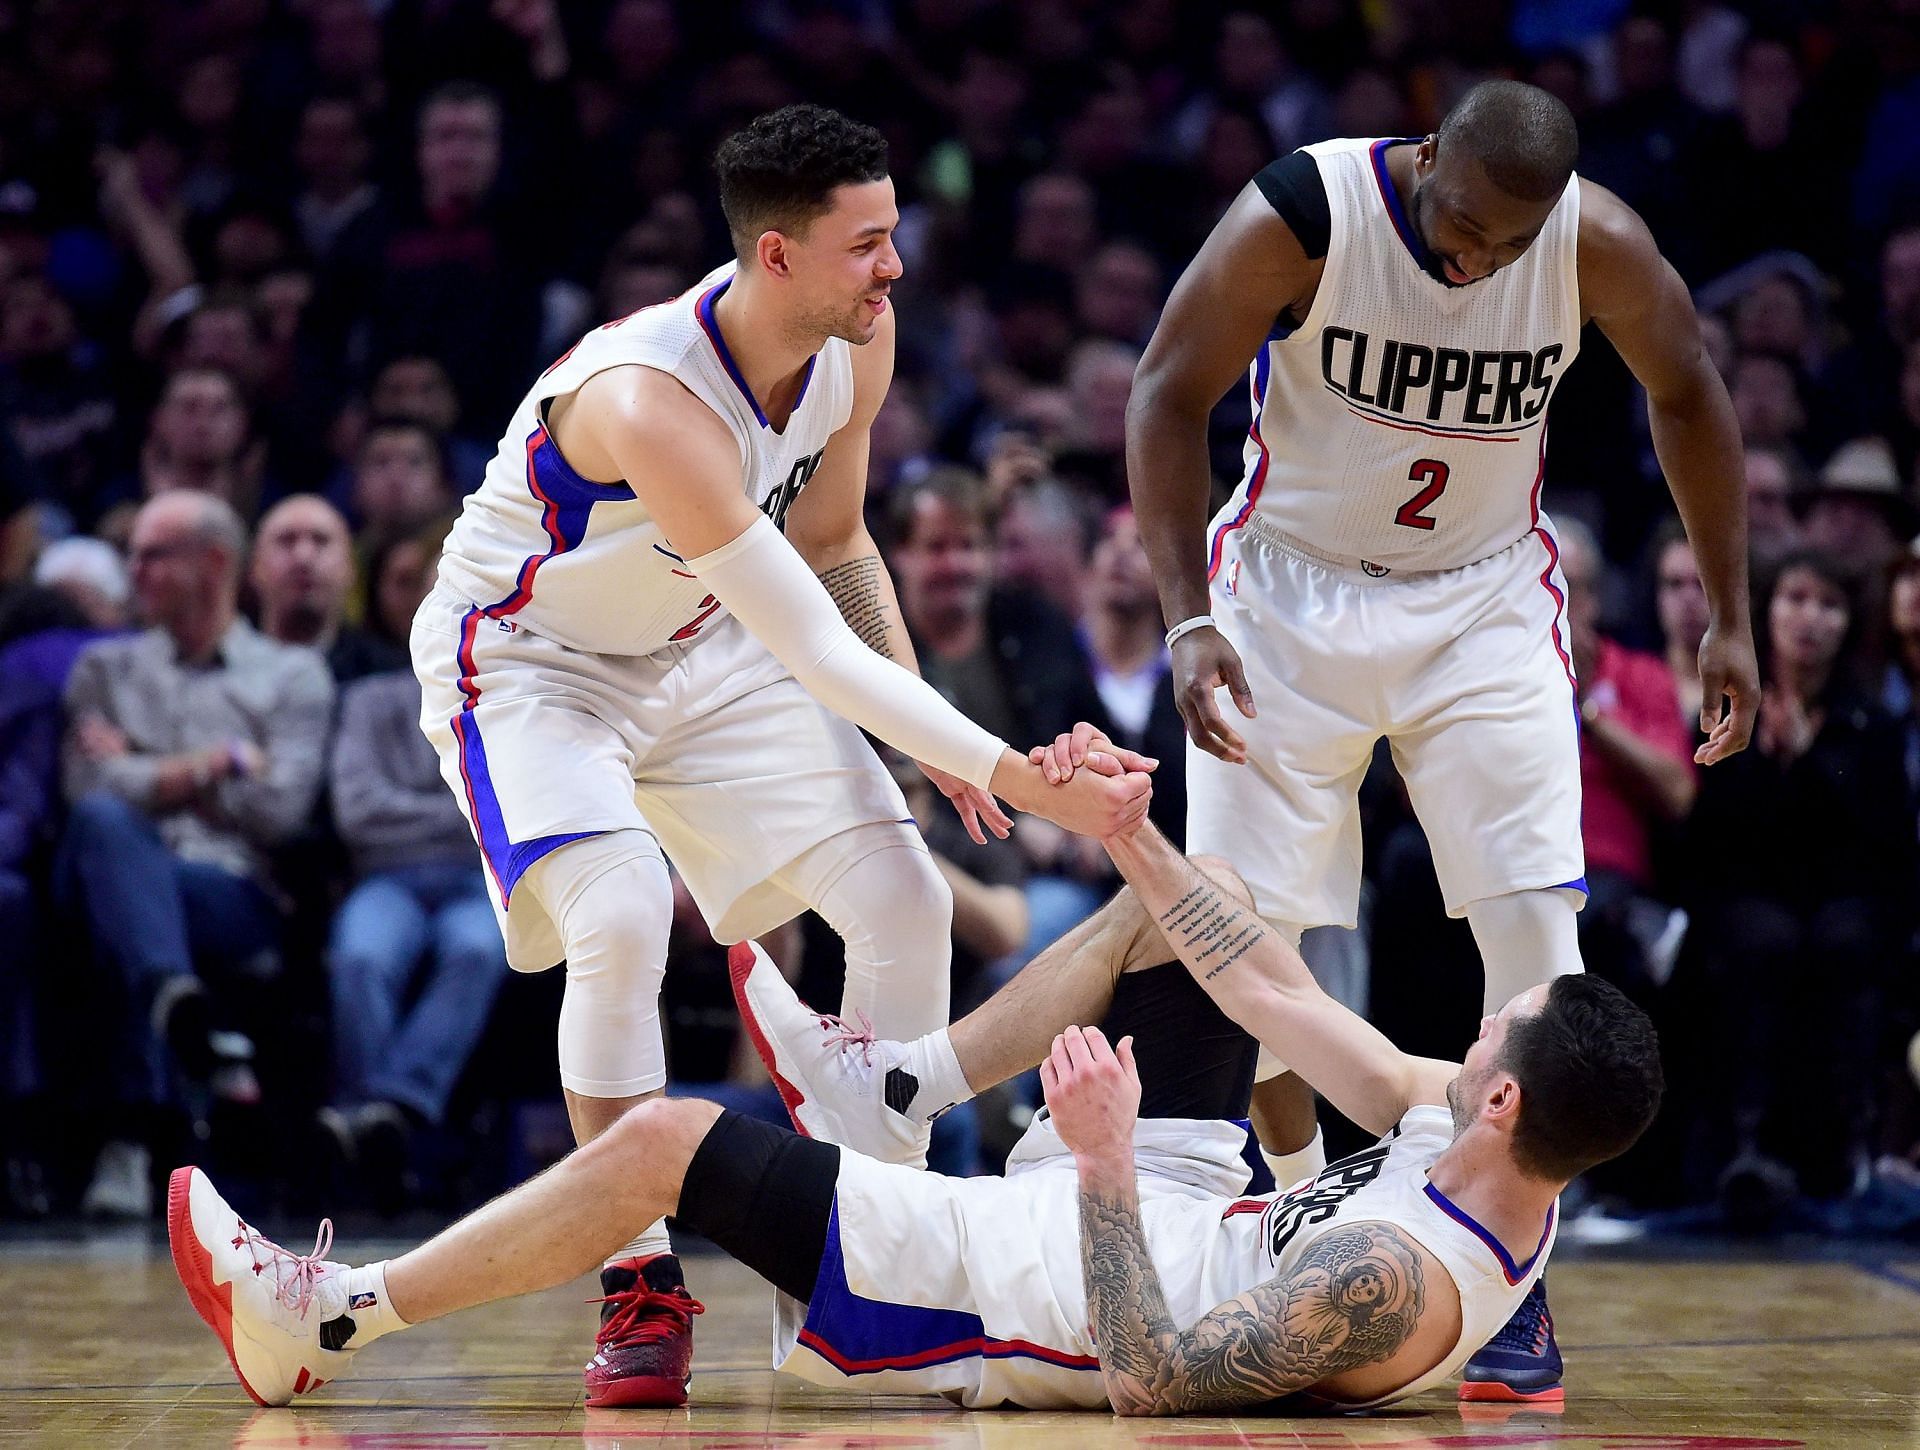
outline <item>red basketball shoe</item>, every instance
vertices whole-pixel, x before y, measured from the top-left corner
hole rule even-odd
[[[687,1403],[693,1352],[692,1317],[704,1312],[704,1306],[688,1294],[677,1256],[668,1253],[641,1260],[624,1260],[601,1269],[604,1296],[596,1354],[583,1370],[589,1407],[676,1407]]]

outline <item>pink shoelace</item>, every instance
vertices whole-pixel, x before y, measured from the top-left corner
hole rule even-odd
[[[257,1276],[271,1267],[276,1268],[276,1296],[282,1305],[296,1314],[303,1316],[313,1301],[316,1284],[329,1270],[322,1260],[332,1244],[333,1228],[330,1219],[323,1219],[319,1227],[314,1248],[309,1255],[295,1255],[249,1226],[242,1220],[238,1221],[239,1234],[231,1241],[234,1248],[246,1248],[254,1256],[253,1271]],[[280,1260],[288,1260],[291,1267],[283,1271],[278,1268]],[[264,1261],[256,1255],[263,1249],[267,1256]]]
[[[856,1016],[861,1026],[855,1028],[839,1017],[822,1014],[819,1018],[821,1027],[828,1035],[828,1045],[844,1049],[859,1047],[864,1066],[872,1067],[872,1054],[876,1039],[875,1029],[864,1010],[856,1009]]]

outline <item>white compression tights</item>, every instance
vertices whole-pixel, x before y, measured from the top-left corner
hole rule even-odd
[[[1483,1012],[1493,1014],[1516,994],[1560,976],[1584,970],[1577,939],[1577,896],[1569,889],[1556,887],[1521,891],[1483,899],[1466,905],[1465,912],[1484,963]]]
[[[659,1090],[667,1076],[657,1005],[672,914],[671,883],[658,844],[643,830],[622,830],[590,837],[555,850],[528,869],[518,889],[531,891],[553,919],[565,946],[568,977],[558,1027],[561,1082],[570,1092],[587,1097],[626,1097]],[[818,912],[846,942],[845,1015],[864,1010],[884,1035],[906,1041],[946,1025],[950,997],[951,893],[916,829],[906,823],[876,822],[849,829],[820,842],[773,876],[773,882]]]
[[[657,1005],[672,915],[672,888],[660,847],[647,832],[631,829],[604,833],[560,847],[528,868],[517,889],[531,890],[555,923],[565,947],[567,979],[559,1023],[559,1066],[563,1087],[583,1097],[631,1097],[664,1088],[667,1073]]]
[[[915,826],[908,823],[876,822],[851,828],[820,842],[773,876],[772,881],[812,907],[841,937],[845,945],[846,974],[841,1013],[851,1020],[864,1011],[883,1037],[906,1041],[947,1026],[951,987],[952,894]]]

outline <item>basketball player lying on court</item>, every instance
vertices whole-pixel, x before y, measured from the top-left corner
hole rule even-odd
[[[1149,824],[1106,842],[1129,887],[968,1017],[916,1043],[884,1042],[808,1011],[757,947],[734,948],[735,996],[802,1132],[798,1134],[688,1099],[648,1101],[560,1163],[399,1258],[356,1268],[326,1261],[328,1223],[311,1255],[292,1255],[244,1223],[197,1168],[174,1172],[168,1217],[175,1261],[194,1306],[220,1337],[250,1395],[280,1405],[345,1372],[354,1353],[378,1336],[470,1306],[563,1284],[596,1267],[637,1225],[671,1212],[779,1287],[778,1364],[820,1385],[945,1394],[972,1408],[1007,1404],[1167,1415],[1287,1402],[1286,1409],[1375,1406],[1444,1383],[1508,1318],[1540,1273],[1554,1238],[1557,1194],[1570,1178],[1630,1146],[1654,1114],[1663,1082],[1650,1021],[1604,980],[1573,974],[1523,992],[1487,1018],[1463,1065],[1411,1057],[1318,989],[1289,943],[1254,914],[1246,887],[1224,861],[1185,859]],[[1380,1141],[1280,1194],[1247,1197],[1242,1133],[1258,1039]],[[871,1156],[955,1100],[1038,1063],[1048,1101],[998,1178],[953,1179]]]

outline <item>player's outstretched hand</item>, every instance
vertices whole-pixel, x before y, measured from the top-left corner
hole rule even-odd
[[[1172,650],[1172,669],[1176,703],[1191,739],[1205,751],[1232,764],[1246,763],[1245,741],[1226,721],[1217,704],[1216,689],[1225,686],[1242,716],[1251,719],[1257,713],[1238,653],[1217,629],[1203,626],[1177,639]]]
[[[1727,628],[1711,624],[1702,639],[1698,655],[1702,689],[1701,729],[1710,737],[1695,753],[1696,763],[1710,766],[1747,748],[1753,732],[1762,694],[1751,626],[1742,620]],[[1723,697],[1731,702],[1731,708],[1722,714]]]
[[[1051,1051],[1038,1068],[1054,1126],[1065,1146],[1079,1158],[1108,1159],[1132,1156],[1133,1131],[1142,1094],[1130,1037],[1121,1038],[1116,1052],[1099,1028],[1070,1026],[1054,1038]]]
[[[921,762],[918,766],[940,792],[952,803],[972,840],[977,844],[985,844],[986,836],[982,828],[983,822],[996,838],[1006,839],[1012,830],[1012,821],[993,794],[962,779]]]
[[[1148,772],[1128,770],[1117,757],[1102,751],[1091,751],[1071,780],[1039,790],[1038,798],[1025,804],[1025,808],[1070,831],[1102,841],[1137,829],[1144,819],[1153,794]]]
[[[1029,753],[1029,761],[1043,769],[1050,784],[1063,784],[1070,780],[1092,752],[1101,752],[1117,760],[1124,770],[1150,773],[1157,768],[1159,761],[1115,744],[1097,727],[1083,721],[1077,723],[1070,732],[1059,735],[1051,745],[1036,746]]]

